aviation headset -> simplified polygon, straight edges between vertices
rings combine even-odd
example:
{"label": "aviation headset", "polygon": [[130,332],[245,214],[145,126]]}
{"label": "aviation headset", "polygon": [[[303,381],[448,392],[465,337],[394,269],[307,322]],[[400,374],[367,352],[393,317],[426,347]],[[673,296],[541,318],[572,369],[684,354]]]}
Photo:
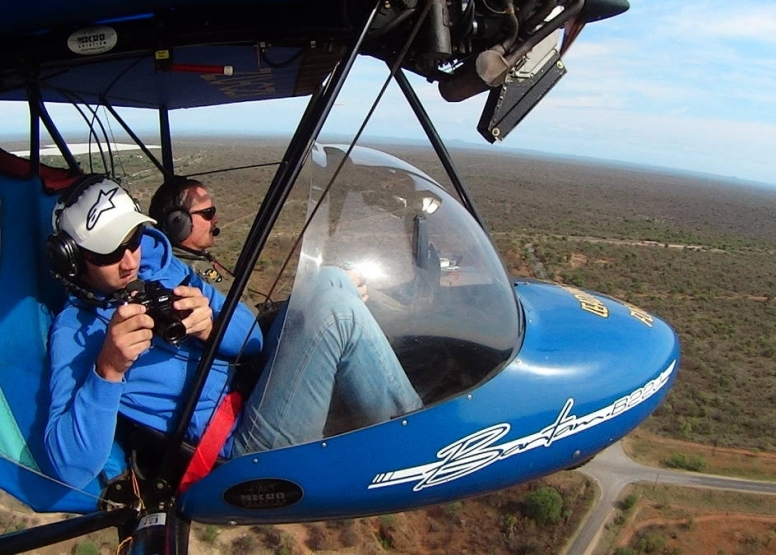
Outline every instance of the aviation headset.
{"label": "aviation headset", "polygon": [[[47,239],[46,253],[51,262],[54,272],[63,278],[70,279],[76,278],[87,270],[83,256],[74,239],[60,229],[60,215],[62,211],[76,203],[81,195],[91,186],[104,180],[111,178],[102,174],[87,174],[75,181],[71,186],[60,198],[54,210],[52,221],[54,231]],[[129,191],[122,187],[127,194],[135,203],[136,209],[140,211],[139,207]]]}
{"label": "aviation headset", "polygon": [[176,176],[164,182],[152,199],[149,215],[158,222],[157,226],[163,231],[173,245],[177,246],[188,238],[192,231],[192,217],[188,207],[184,206],[185,193],[188,188],[200,182],[181,176]]}

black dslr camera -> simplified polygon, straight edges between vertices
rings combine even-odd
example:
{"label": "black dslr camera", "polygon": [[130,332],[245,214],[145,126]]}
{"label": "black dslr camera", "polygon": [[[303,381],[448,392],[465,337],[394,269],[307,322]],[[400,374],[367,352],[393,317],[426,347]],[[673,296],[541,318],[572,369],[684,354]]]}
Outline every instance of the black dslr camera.
{"label": "black dslr camera", "polygon": [[153,331],[168,343],[179,344],[186,336],[186,328],[182,321],[191,311],[178,311],[173,306],[173,302],[180,298],[173,294],[172,290],[166,288],[158,281],[143,281],[138,279],[127,285],[125,301],[144,305],[148,314],[154,321]]}

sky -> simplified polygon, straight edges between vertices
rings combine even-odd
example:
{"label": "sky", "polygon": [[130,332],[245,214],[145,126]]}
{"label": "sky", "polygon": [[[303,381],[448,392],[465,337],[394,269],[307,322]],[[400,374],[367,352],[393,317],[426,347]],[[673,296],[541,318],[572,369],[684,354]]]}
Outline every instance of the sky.
{"label": "sky", "polygon": [[[630,0],[631,8],[621,16],[587,25],[563,60],[569,72],[505,140],[491,148],[582,157],[697,172],[776,185],[776,174],[772,167],[776,143],[776,4],[766,0],[696,0],[690,3],[673,0]],[[170,116],[173,133],[226,132],[263,134],[288,133],[295,127],[308,99],[290,99],[221,107],[173,111]],[[488,145],[475,129],[487,95],[482,94],[460,103],[448,103],[441,98],[435,85],[408,74],[443,140]],[[354,133],[388,73],[384,64],[366,57],[357,63],[323,132]],[[393,84],[365,130],[366,137],[417,139],[425,136]],[[121,112],[139,132],[156,128],[155,113]],[[0,120],[10,125],[21,115],[18,108],[0,102]],[[68,116],[49,108],[56,123],[66,130]]]}

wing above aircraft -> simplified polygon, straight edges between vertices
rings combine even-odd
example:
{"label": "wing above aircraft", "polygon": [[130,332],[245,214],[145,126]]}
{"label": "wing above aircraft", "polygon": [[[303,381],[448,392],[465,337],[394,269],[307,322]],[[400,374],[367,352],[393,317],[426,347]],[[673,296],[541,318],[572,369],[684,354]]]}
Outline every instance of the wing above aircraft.
{"label": "wing above aircraft", "polygon": [[[480,125],[487,141],[501,140],[566,71],[559,59],[586,23],[619,14],[628,8],[627,0],[496,0],[489,2],[434,0],[425,4],[412,0],[379,3],[376,13],[374,3],[363,0],[233,0],[215,3],[198,0],[141,0],[114,2],[83,0],[65,3],[46,0],[27,4],[17,3],[0,22],[0,100],[27,100],[30,87],[38,91],[43,102],[110,104],[116,107],[163,107],[168,110],[311,94],[332,71],[348,45],[357,39],[364,21],[372,16],[370,29],[365,34],[361,52],[393,64],[400,59],[401,67],[439,84],[441,96],[452,103],[489,90],[492,94]],[[519,99],[526,106],[513,110]],[[512,111],[500,119],[492,116]]]}

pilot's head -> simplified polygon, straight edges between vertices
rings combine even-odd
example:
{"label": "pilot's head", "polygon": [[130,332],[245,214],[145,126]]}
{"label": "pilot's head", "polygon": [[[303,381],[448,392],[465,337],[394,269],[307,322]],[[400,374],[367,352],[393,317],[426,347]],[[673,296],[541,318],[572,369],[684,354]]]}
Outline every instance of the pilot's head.
{"label": "pilot's head", "polygon": [[56,272],[65,278],[78,279],[97,290],[107,293],[120,289],[136,278],[140,260],[140,244],[145,223],[156,223],[153,219],[141,213],[137,205],[127,191],[116,182],[103,176],[92,174],[79,179],[62,198],[56,208],[53,220],[55,229],[48,242],[48,252]]}
{"label": "pilot's head", "polygon": [[158,222],[157,226],[166,234],[172,244],[198,251],[204,251],[214,246],[215,238],[220,232],[217,226],[219,220],[213,199],[203,183],[195,179],[177,176],[168,180],[155,192],[150,204],[149,213]]}

